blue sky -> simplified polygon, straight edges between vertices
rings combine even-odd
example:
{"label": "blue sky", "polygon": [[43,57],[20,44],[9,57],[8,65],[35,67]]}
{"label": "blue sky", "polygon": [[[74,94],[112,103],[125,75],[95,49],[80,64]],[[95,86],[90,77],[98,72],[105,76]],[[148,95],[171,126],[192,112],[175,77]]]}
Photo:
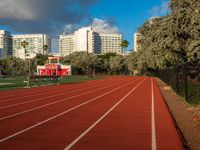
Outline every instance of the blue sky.
{"label": "blue sky", "polygon": [[0,7],[0,29],[6,29],[14,33],[43,33],[47,34],[51,36],[53,40],[52,45],[52,49],[55,53],[58,49],[58,37],[60,33],[67,32],[72,32],[76,29],[88,25],[101,22],[98,26],[105,25],[108,27],[108,30],[119,31],[123,35],[124,39],[128,40],[130,44],[127,50],[133,49],[133,33],[148,19],[153,16],[160,16],[165,15],[169,12],[168,7],[169,0],[41,0],[25,0],[1,0]]}
{"label": "blue sky", "polygon": [[132,49],[133,47],[133,33],[136,32],[139,27],[147,20],[152,16],[160,16],[168,14],[168,10],[167,6],[169,2],[168,0],[101,0],[90,9],[90,11],[93,17],[100,18],[104,20],[110,19],[112,20],[113,19],[119,29],[120,33],[123,35],[124,39],[128,40],[130,44],[128,48],[128,49]]}

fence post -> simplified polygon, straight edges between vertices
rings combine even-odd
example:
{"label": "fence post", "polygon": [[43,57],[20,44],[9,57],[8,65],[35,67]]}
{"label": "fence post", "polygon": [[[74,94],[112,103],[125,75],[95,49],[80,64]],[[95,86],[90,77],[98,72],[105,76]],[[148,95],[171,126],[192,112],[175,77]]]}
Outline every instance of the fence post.
{"label": "fence post", "polygon": [[178,67],[176,68],[175,69],[175,78],[176,82],[175,80],[176,84],[175,82],[176,86],[176,92],[179,93],[179,67]]}
{"label": "fence post", "polygon": [[198,71],[197,84],[197,90],[199,99],[200,101],[200,62],[198,62]]}
{"label": "fence post", "polygon": [[184,84],[185,92],[184,90],[185,94],[185,100],[188,101],[188,75],[187,64],[184,69]]}

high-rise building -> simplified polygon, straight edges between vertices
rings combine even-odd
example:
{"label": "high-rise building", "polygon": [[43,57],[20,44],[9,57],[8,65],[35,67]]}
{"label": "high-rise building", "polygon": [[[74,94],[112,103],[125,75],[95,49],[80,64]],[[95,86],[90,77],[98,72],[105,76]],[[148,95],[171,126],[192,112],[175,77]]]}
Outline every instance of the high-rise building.
{"label": "high-rise building", "polygon": [[62,56],[69,55],[71,53],[73,53],[74,49],[74,40],[75,42],[74,38],[74,34],[69,34],[67,35],[60,35],[59,44],[59,52]]}
{"label": "high-rise building", "polygon": [[122,41],[122,35],[118,34],[108,33],[98,33],[93,30],[92,27],[85,27],[83,28],[82,28],[72,34],[66,34],[60,35],[59,44],[59,50],[62,56],[64,56],[74,52],[85,51],[89,53],[99,54],[104,53],[112,52],[120,54],[122,53],[121,43]]}
{"label": "high-rise building", "polygon": [[112,34],[106,33],[108,34],[103,33],[99,33],[100,41],[99,40],[100,44],[101,53],[115,53],[120,54],[122,53],[122,49],[121,45],[122,41],[122,35],[118,34]]}
{"label": "high-rise building", "polygon": [[91,27],[86,27],[82,28],[77,31],[76,30],[74,34],[75,38],[75,44],[74,46],[75,50],[80,51],[86,51],[90,53],[93,51],[92,48],[93,42],[92,40],[93,32]]}
{"label": "high-rise building", "polygon": [[139,41],[140,39],[140,33],[134,33],[134,51],[137,52],[139,47],[140,47]]}
{"label": "high-rise building", "polygon": [[[33,58],[37,55],[35,54],[47,54],[51,52],[51,42],[49,37],[45,34],[21,34],[19,35],[13,35],[13,56],[23,59],[28,58]],[[25,51],[21,44],[24,40],[25,41],[28,43]],[[45,45],[47,45],[47,50],[44,49]]]}
{"label": "high-rise building", "polygon": [[71,53],[76,52],[85,51],[89,53],[97,53],[95,47],[94,38],[96,37],[96,33],[93,31],[91,27],[84,27],[75,32],[71,34],[66,34],[60,35],[59,44],[59,51],[61,54],[61,56],[65,56],[70,54]]}
{"label": "high-rise building", "polygon": [[10,33],[10,32],[4,30],[0,30],[0,58],[5,58],[7,56],[12,56],[13,51],[12,44],[12,37]]}

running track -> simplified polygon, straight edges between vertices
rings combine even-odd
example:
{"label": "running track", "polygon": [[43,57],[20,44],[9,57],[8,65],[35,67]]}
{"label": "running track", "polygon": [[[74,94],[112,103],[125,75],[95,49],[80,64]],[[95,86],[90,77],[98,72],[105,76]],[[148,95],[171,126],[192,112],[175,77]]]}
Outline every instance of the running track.
{"label": "running track", "polygon": [[170,116],[156,82],[155,78],[139,77],[107,77],[106,79],[90,81],[84,83],[43,87],[28,89],[23,89],[0,92],[0,150],[29,150],[34,149],[36,150],[63,149],[67,150],[71,149],[78,150],[119,150],[184,150],[182,143]]}

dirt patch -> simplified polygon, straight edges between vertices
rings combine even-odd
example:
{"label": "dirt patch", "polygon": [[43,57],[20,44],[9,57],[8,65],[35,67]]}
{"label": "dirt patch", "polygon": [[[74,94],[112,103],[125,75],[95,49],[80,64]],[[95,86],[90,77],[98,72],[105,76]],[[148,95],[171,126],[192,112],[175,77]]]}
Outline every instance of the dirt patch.
{"label": "dirt patch", "polygon": [[171,89],[172,88],[168,86],[164,83],[161,80],[157,79],[157,82],[160,88],[162,94],[164,98],[165,99],[176,125],[178,130],[182,136],[184,142],[183,144],[185,145],[186,149],[196,150],[200,150],[200,106],[196,107],[197,106],[192,106],[187,103]]}

